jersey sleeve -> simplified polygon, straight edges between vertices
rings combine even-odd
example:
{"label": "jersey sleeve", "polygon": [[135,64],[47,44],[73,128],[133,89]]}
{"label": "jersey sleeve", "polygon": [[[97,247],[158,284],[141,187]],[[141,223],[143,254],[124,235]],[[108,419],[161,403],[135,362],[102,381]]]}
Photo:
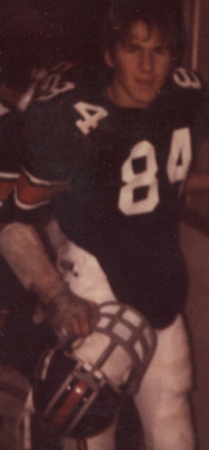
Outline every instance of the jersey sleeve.
{"label": "jersey sleeve", "polygon": [[62,106],[62,99],[54,98],[47,102],[34,102],[22,116],[22,125],[21,136],[19,140],[19,146],[21,154],[21,171],[13,190],[12,198],[10,198],[11,208],[13,203],[15,217],[23,221],[34,221],[35,216],[43,216],[45,211],[50,209],[50,200],[58,191],[68,189],[70,172],[73,161],[71,154],[72,140],[72,129],[70,117],[66,117],[66,113]]}
{"label": "jersey sleeve", "polygon": [[195,154],[198,165],[200,162],[202,159],[202,172],[209,172],[209,166],[207,160],[208,162],[209,136],[209,94],[207,93],[206,97],[200,106],[197,112],[195,119],[194,126],[193,145],[195,150]]}
{"label": "jersey sleeve", "polygon": [[180,95],[182,99],[181,108],[182,114],[186,117],[191,128],[191,133],[193,153],[193,164],[194,166],[201,148],[208,139],[209,135],[208,119],[209,115],[209,94],[208,87],[203,78],[198,73],[182,68],[177,68],[173,74],[173,80],[177,96]]}
{"label": "jersey sleeve", "polygon": [[[18,116],[15,112],[11,112],[5,115],[0,116],[0,220],[3,220],[5,216],[6,206],[7,200],[19,178],[19,174],[21,169],[21,156],[19,151],[18,140]],[[7,218],[10,220],[10,217]]]}
{"label": "jersey sleeve", "polygon": [[[20,118],[18,125],[12,125],[11,114],[6,110],[0,108],[0,116],[7,114],[7,118],[0,125],[1,138],[0,149],[2,155],[0,171],[0,205],[4,205],[3,221],[15,220],[33,221],[37,213],[41,217],[49,207],[51,198],[61,189],[66,188],[68,172],[68,153],[71,139],[70,124],[63,115],[60,107],[63,97],[75,90],[76,71],[72,62],[62,62],[48,70],[43,68],[32,73],[32,83],[19,101],[17,108],[20,112],[15,114]],[[66,134],[66,125],[69,132]]]}

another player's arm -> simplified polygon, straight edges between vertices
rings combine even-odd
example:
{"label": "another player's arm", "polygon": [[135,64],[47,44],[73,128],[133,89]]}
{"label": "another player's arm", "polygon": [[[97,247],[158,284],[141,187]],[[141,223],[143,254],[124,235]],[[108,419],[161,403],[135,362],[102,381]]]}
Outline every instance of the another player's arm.
{"label": "another player's arm", "polygon": [[[39,180],[26,171],[23,171],[18,179],[13,192],[13,203],[12,207],[15,211],[18,221],[0,226],[0,251],[23,285],[27,289],[36,292],[46,312],[48,319],[51,323],[59,336],[63,337],[69,334],[77,336],[82,335],[87,335],[90,331],[92,326],[97,322],[98,316],[98,311],[96,305],[92,302],[88,302],[76,296],[68,289],[57,270],[52,263],[39,236],[33,223],[34,219],[34,212],[42,211],[44,206],[48,206],[52,197],[60,190],[67,188],[67,183],[63,182],[48,182],[43,180]],[[21,217],[25,220],[30,223],[26,223],[21,222]]]}
{"label": "another player's arm", "polygon": [[70,335],[75,336],[86,335],[90,332],[91,328],[97,322],[98,316],[97,306],[92,302],[88,302],[76,296],[68,289],[57,270],[52,263],[35,228],[31,225],[25,224],[19,222],[15,222],[1,226],[0,241],[0,252],[13,270],[25,288],[31,290],[37,294],[43,306],[49,321],[52,325],[60,338]]}

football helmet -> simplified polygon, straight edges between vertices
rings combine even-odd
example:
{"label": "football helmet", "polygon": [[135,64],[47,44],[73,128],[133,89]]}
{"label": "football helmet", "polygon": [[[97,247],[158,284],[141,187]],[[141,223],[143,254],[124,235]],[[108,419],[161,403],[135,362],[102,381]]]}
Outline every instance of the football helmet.
{"label": "football helmet", "polygon": [[48,428],[56,436],[83,439],[101,433],[113,423],[126,395],[135,393],[152,356],[155,348],[155,334],[152,328],[141,314],[128,306],[114,302],[104,303],[100,308],[100,319],[90,335],[83,339],[77,340],[72,344],[68,342],[44,353],[37,368],[35,384],[33,390],[33,402],[36,416],[42,429]]}

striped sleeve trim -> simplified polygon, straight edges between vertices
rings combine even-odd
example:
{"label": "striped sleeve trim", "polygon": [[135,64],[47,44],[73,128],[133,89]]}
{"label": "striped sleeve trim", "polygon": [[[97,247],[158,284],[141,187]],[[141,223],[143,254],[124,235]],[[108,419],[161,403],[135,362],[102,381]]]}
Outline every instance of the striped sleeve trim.
{"label": "striped sleeve trim", "polygon": [[23,210],[31,210],[36,209],[49,203],[54,195],[58,192],[67,189],[67,183],[57,183],[45,182],[42,184],[40,179],[38,179],[35,177],[31,177],[29,172],[25,173],[25,170],[20,176],[17,182],[14,187],[14,201],[17,207]]}
{"label": "striped sleeve trim", "polygon": [[19,173],[4,172],[0,172],[0,180],[16,181],[19,177]]}
{"label": "striped sleeve trim", "polygon": [[30,173],[30,172],[23,167],[22,171],[25,176],[31,185],[33,185],[39,187],[49,187],[65,185],[66,183],[66,181],[49,181],[39,178],[38,178]]}
{"label": "striped sleeve trim", "polygon": [[15,205],[19,208],[23,210],[28,211],[34,210],[42,206],[49,204],[50,200],[42,200],[42,201],[30,204],[31,203],[26,203],[19,199],[18,195],[17,186],[15,186],[14,189],[14,199]]}

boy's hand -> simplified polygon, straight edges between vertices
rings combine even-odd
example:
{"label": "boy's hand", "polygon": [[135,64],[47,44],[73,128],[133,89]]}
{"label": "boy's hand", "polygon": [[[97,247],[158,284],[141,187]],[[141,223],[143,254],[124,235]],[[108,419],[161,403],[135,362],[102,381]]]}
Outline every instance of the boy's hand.
{"label": "boy's hand", "polygon": [[93,326],[98,322],[99,318],[99,309],[96,303],[90,301],[84,300],[71,292],[65,292],[60,294],[53,298],[46,306],[45,310],[49,321],[52,325],[60,338],[70,335],[73,337],[85,336],[89,334]]}

